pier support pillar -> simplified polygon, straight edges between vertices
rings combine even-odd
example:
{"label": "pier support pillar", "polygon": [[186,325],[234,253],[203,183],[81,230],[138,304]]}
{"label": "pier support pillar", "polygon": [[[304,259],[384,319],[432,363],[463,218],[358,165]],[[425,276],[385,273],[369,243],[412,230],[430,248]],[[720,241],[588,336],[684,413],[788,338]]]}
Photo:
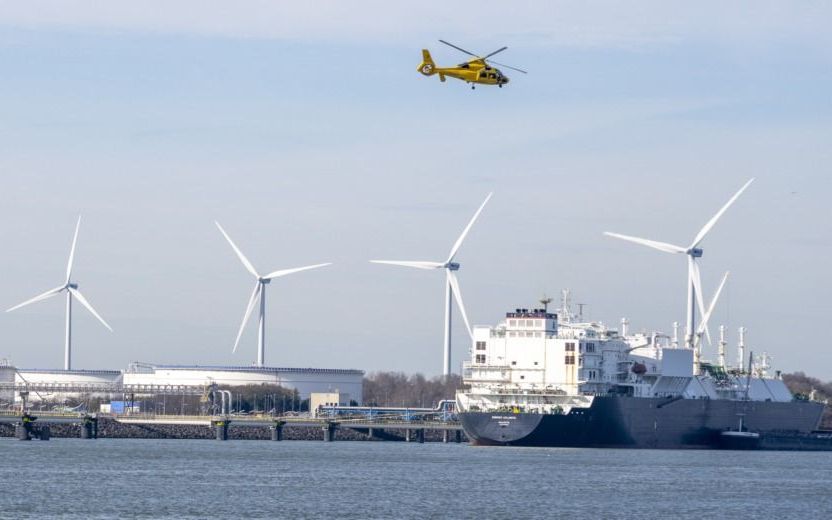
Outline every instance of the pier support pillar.
{"label": "pier support pillar", "polygon": [[323,438],[324,442],[331,442],[335,440],[335,432],[337,428],[336,423],[329,423],[323,427]]}
{"label": "pier support pillar", "polygon": [[384,432],[384,430],[383,429],[375,428],[369,428],[367,434],[369,439],[380,439],[380,435],[379,434]]}
{"label": "pier support pillar", "polygon": [[80,438],[85,439],[96,439],[98,434],[98,425],[96,417],[88,416],[84,416],[81,426]]}
{"label": "pier support pillar", "polygon": [[51,434],[51,429],[48,423],[40,426],[38,430],[38,438],[42,441],[46,441],[50,440]]}
{"label": "pier support pillar", "polygon": [[276,421],[273,426],[270,427],[271,439],[273,441],[283,441],[283,429],[284,423],[282,422]]}
{"label": "pier support pillar", "polygon": [[442,435],[442,442],[444,443],[448,443],[450,440],[450,431],[446,429],[447,430],[443,430]]}
{"label": "pier support pillar", "polygon": [[461,443],[462,439],[462,433],[460,430],[456,430],[455,435],[455,442],[457,443]]}
{"label": "pier support pillar", "polygon": [[26,423],[15,423],[15,438],[19,440],[24,440],[26,441],[31,440],[30,432]]}
{"label": "pier support pillar", "polygon": [[405,430],[405,442],[411,442],[424,443],[424,429],[409,429],[409,428]]}
{"label": "pier support pillar", "polygon": [[213,424],[215,431],[215,436],[216,440],[220,441],[224,441],[228,440],[228,421],[214,421]]}

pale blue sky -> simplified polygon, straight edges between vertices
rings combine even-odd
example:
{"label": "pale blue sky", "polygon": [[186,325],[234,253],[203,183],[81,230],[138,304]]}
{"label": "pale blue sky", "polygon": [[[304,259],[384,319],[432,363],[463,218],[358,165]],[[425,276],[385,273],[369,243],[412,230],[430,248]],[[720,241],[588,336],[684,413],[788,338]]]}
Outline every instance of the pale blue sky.
{"label": "pale blue sky", "polygon": [[[456,5],[376,2],[307,4],[182,2],[94,6],[79,2],[0,2],[0,254],[1,302],[4,309],[61,282],[76,215],[84,213],[75,268],[83,292],[116,331],[109,333],[81,308],[75,313],[74,366],[122,368],[130,361],[247,364],[255,359],[256,330],[249,327],[236,354],[230,352],[252,282],[212,223],[217,218],[260,270],[332,261],[335,266],[282,279],[270,285],[266,361],[274,365],[343,367],[438,374],[441,370],[443,280],[441,274],[370,265],[369,258],[442,260],[465,223],[489,190],[496,193],[460,252],[460,282],[473,323],[495,324],[505,310],[533,306],[540,294],[570,287],[594,318],[613,324],[626,315],[635,329],[669,329],[673,320],[683,321],[685,260],[604,238],[605,229],[684,245],[747,178],[758,179],[708,237],[701,265],[708,298],[726,269],[733,275],[712,325],[729,324],[732,360],[738,325],[748,326],[750,347],[771,352],[778,367],[832,379],[832,357],[823,340],[832,280],[825,268],[832,249],[829,166],[832,131],[832,38],[827,31],[831,9],[821,2],[744,4],[643,2],[526,2],[506,13],[498,3]],[[26,367],[62,365],[63,302],[56,299],[0,316],[0,356]],[[480,53],[509,45],[498,60],[531,71],[526,77],[514,72],[508,88],[470,88],[417,74],[421,48],[428,46],[440,64],[460,62],[464,56],[436,42],[440,37]],[[467,355],[467,337],[459,326],[455,331],[454,367]]]}

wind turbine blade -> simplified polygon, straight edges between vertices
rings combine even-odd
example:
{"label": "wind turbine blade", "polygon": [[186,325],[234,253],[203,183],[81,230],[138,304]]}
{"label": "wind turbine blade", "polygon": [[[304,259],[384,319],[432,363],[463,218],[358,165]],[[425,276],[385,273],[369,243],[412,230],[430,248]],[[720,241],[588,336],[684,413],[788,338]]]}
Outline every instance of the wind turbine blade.
{"label": "wind turbine blade", "polygon": [[260,291],[262,284],[258,281],[255,286],[250,298],[240,327],[231,353],[235,353],[245,326],[249,318],[254,307]]}
{"label": "wind turbine blade", "polygon": [[712,314],[720,296],[722,290],[729,276],[729,272],[726,272],[723,277],[721,282],[710,303],[708,308],[703,316],[702,321],[699,326],[700,332],[704,329],[707,324],[709,319]]}
{"label": "wind turbine blade", "polygon": [[69,284],[72,270],[77,240],[78,237],[81,219],[81,216],[79,215],[77,222],[71,249],[70,255],[68,261],[66,272],[66,284]]}
{"label": "wind turbine blade", "polygon": [[30,299],[10,308],[5,311],[10,312],[17,309],[38,301],[44,300],[56,295],[67,287],[62,285],[38,295]]}
{"label": "wind turbine blade", "polygon": [[86,299],[78,290],[71,287],[67,287],[67,290],[85,307],[108,329],[112,332],[112,329],[108,323],[97,313],[91,305]]}
{"label": "wind turbine blade", "polygon": [[723,277],[721,282],[711,301],[709,306],[707,310],[703,316],[702,320],[698,329],[698,335],[697,342],[703,331],[707,330],[707,326],[710,318],[714,310],[724,286],[726,283],[729,276],[729,272],[726,272]]}
{"label": "wind turbine blade", "polygon": [[450,253],[446,262],[447,263],[452,261],[457,253],[461,245],[469,231],[492,196],[494,192],[490,192],[487,196],[465,228],[451,249]]}
{"label": "wind turbine blade", "polygon": [[705,225],[698,233],[690,247],[691,248],[696,248],[719,219],[725,212],[750,185],[755,179],[752,178],[744,184],[733,196]]}
{"label": "wind turbine blade", "polygon": [[255,277],[259,278],[259,275],[253,266],[245,256],[238,248],[234,243],[230,237],[225,231],[219,223],[220,222],[215,221],[215,224],[231,246],[247,270]]}
{"label": "wind turbine blade", "polygon": [[330,265],[333,265],[330,263],[321,263],[323,264],[318,264],[301,267],[279,270],[273,272],[265,276],[264,278],[269,279],[277,278],[298,272],[314,269]]}
{"label": "wind turbine blade", "polygon": [[610,232],[604,232],[605,235],[627,241],[650,247],[664,252],[673,253],[686,253],[687,249],[667,243],[656,241]]}
{"label": "wind turbine blade", "polygon": [[439,262],[425,261],[400,261],[378,260],[370,260],[370,263],[402,266],[430,270],[444,267],[444,264]]}
{"label": "wind turbine blade", "polygon": [[[705,312],[704,303],[704,295],[702,291],[701,278],[698,264],[693,257],[689,257],[690,264],[691,268],[690,275],[694,286],[696,303],[701,317],[704,321]],[[704,323],[704,332],[708,340],[709,344],[711,344],[711,339],[707,323]]]}
{"label": "wind turbine blade", "polygon": [[464,306],[458,281],[454,273],[450,270],[446,270],[447,276],[447,280],[451,287],[453,294],[458,306],[470,338],[473,340],[473,333]]}

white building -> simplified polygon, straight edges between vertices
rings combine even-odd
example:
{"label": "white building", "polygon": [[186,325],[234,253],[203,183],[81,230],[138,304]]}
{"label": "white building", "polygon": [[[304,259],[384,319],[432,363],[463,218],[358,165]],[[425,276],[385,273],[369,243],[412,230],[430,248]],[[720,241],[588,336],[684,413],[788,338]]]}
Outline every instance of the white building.
{"label": "white building", "polygon": [[[43,401],[59,401],[65,398],[73,398],[83,395],[91,395],[102,396],[110,394],[113,386],[120,384],[122,377],[122,372],[118,370],[90,370],[74,369],[70,370],[56,369],[16,369],[15,373],[14,382],[18,388],[25,387],[29,389],[28,398],[30,402]],[[19,400],[21,395],[15,394],[15,400]]]}
{"label": "white building", "polygon": [[[221,386],[267,385],[278,385],[288,389],[296,389],[302,399],[308,399],[312,393],[338,392],[347,402],[354,401],[360,404],[363,398],[363,371],[350,369],[291,368],[244,366],[156,365],[136,362],[130,364],[127,370],[104,370],[16,369],[8,363],[0,365],[0,387],[13,385],[19,389],[24,387],[29,389],[29,401],[58,401],[64,398],[76,398],[82,395],[106,396],[112,394],[121,394],[123,387],[143,387],[153,392],[163,392],[166,388],[175,391],[180,387],[208,386],[214,384]],[[0,388],[0,400],[19,400],[20,396],[16,394],[12,397],[12,389]]]}
{"label": "white building", "polygon": [[135,362],[123,374],[123,385],[186,386],[194,386],[216,384],[220,386],[234,386],[268,384],[281,386],[290,389],[297,389],[302,399],[308,399],[312,393],[337,392],[348,402],[353,400],[360,404],[363,398],[363,371],[351,369],[292,368],[245,366],[156,365],[155,365]]}

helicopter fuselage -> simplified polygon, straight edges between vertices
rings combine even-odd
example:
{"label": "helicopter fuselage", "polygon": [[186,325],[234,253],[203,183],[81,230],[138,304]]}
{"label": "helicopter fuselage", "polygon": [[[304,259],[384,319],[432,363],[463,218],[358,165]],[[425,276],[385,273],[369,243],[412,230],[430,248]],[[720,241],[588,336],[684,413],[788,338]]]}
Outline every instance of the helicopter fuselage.
{"label": "helicopter fuselage", "polygon": [[509,78],[502,73],[499,69],[476,61],[472,61],[453,67],[445,67],[435,68],[433,73],[438,74],[443,82],[445,77],[452,77],[470,83],[493,85],[502,85],[509,82]]}
{"label": "helicopter fuselage", "polygon": [[509,82],[509,78],[503,74],[500,70],[490,65],[481,59],[477,59],[466,62],[453,67],[437,67],[431,58],[427,50],[423,50],[423,60],[417,70],[425,76],[439,75],[440,80],[444,82],[446,77],[450,77],[464,81],[471,84],[477,84],[496,85],[501,86]]}

